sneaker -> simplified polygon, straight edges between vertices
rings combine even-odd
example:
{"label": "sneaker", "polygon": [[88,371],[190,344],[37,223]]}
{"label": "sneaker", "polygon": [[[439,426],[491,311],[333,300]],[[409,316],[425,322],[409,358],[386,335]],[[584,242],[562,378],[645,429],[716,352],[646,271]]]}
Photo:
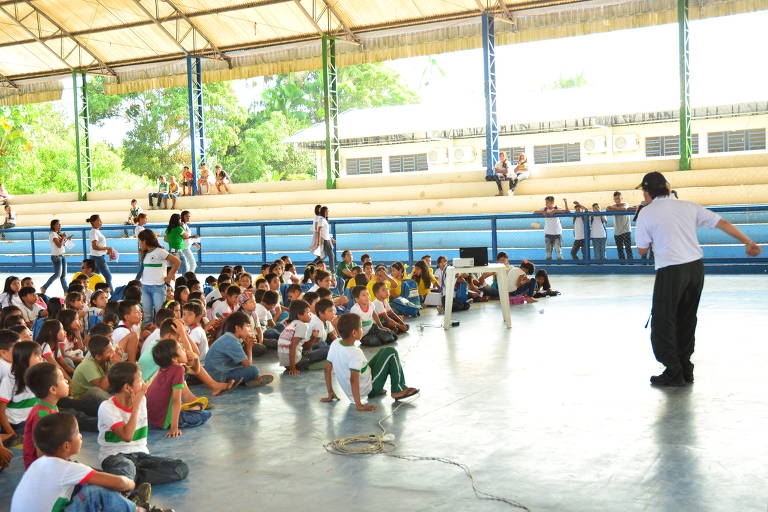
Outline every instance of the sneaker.
{"label": "sneaker", "polygon": [[682,363],[682,374],[684,379],[686,383],[691,384],[694,382],[694,364],[689,361]]}
{"label": "sneaker", "polygon": [[264,374],[266,375],[261,375],[254,379],[245,383],[246,387],[260,387],[269,384],[273,381],[274,377],[268,374]]}
{"label": "sneaker", "polygon": [[665,386],[678,387],[683,386],[687,383],[683,377],[683,373],[680,368],[674,369],[667,368],[661,375],[653,376],[650,379],[651,384],[655,386]]}
{"label": "sneaker", "polygon": [[129,499],[139,507],[149,509],[150,507],[149,503],[150,503],[152,492],[151,484],[146,482],[145,482],[138,485],[133,492],[129,495]]}

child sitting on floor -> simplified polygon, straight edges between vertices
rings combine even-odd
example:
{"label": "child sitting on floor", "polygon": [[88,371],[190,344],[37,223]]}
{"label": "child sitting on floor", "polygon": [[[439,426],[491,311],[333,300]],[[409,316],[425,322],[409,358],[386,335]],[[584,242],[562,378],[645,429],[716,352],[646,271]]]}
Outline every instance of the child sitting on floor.
{"label": "child sitting on floor", "polygon": [[552,289],[549,279],[547,271],[542,268],[535,273],[535,292],[533,296],[534,298],[538,298],[556,296],[560,295],[560,292]]}
{"label": "child sitting on floor", "polygon": [[533,296],[535,290],[536,280],[530,277],[535,273],[535,267],[533,263],[524,260],[517,269],[513,269],[518,272],[516,278],[513,277],[514,273],[510,271],[510,277],[515,279],[515,283],[510,283],[516,288],[510,291],[510,296],[524,296],[526,303],[534,303],[538,301]]}
{"label": "child sitting on floor", "polygon": [[361,343],[365,346],[378,346],[396,341],[397,337],[395,333],[382,325],[378,315],[375,314],[375,309],[370,300],[369,292],[365,286],[357,286],[352,289],[352,295],[356,303],[349,312],[355,314],[361,318],[363,333],[361,339]]}
{"label": "child sitting on floor", "polygon": [[141,328],[143,315],[138,302],[133,300],[121,300],[118,306],[118,315],[121,319],[117,326],[114,328],[111,340],[114,348],[122,354],[123,359],[132,362],[137,361],[139,348],[139,339]]}
{"label": "child sitting on floor", "polygon": [[272,382],[274,376],[267,374],[259,375],[259,370],[252,364],[252,349],[255,339],[251,332],[251,321],[246,313],[236,312],[227,317],[224,323],[224,334],[211,344],[205,362],[205,369],[213,379],[219,382],[224,382],[234,379],[249,387],[263,386]]}
{"label": "child sitting on floor", "polygon": [[59,400],[68,396],[69,392],[69,385],[60,368],[52,363],[43,362],[29,368],[25,375],[28,386],[37,399],[26,420],[24,428],[23,449],[23,459],[26,470],[38,457],[33,435],[36,424],[44,417],[59,412],[58,405]]}
{"label": "child sitting on floor", "polygon": [[301,371],[296,366],[302,359],[303,350],[309,348],[309,342],[311,335],[308,331],[308,324],[311,319],[310,314],[310,308],[308,303],[302,300],[297,300],[292,303],[289,309],[290,315],[288,319],[289,323],[282,332],[278,340],[278,353],[279,363],[286,368],[286,374],[295,375]]}
{"label": "child sitting on floor", "polygon": [[373,285],[373,291],[375,299],[373,302],[374,309],[374,313],[379,319],[381,325],[390,329],[397,334],[404,333],[409,330],[409,325],[404,322],[401,317],[394,312],[389,303],[389,289],[385,283],[378,282]]}
{"label": "child sitting on floor", "polygon": [[147,446],[148,423],[146,398],[147,384],[143,381],[139,366],[131,362],[119,362],[111,367],[108,374],[109,390],[115,396],[102,402],[98,411],[98,428],[99,460],[105,472],[127,477],[139,484],[146,482],[153,484],[163,484],[182,480],[187,477],[189,470],[187,464],[180,460],[150,455]]}
{"label": "child sitting on floor", "polygon": [[20,304],[19,306],[22,312],[22,316],[28,328],[32,328],[36,320],[40,317],[45,317],[47,314],[47,310],[38,303],[38,297],[33,287],[22,287],[19,292]]}
{"label": "child sitting on floor", "polygon": [[165,437],[171,438],[181,436],[181,429],[199,426],[205,423],[210,417],[211,413],[197,405],[197,409],[182,410],[182,404],[197,401],[197,397],[190,392],[185,382],[185,371],[182,365],[178,343],[171,339],[162,339],[152,348],[152,355],[159,369],[148,388],[146,393],[148,421],[151,426],[164,429],[170,429]]}
{"label": "child sitting on floor", "polygon": [[[313,369],[312,364],[324,361],[327,355],[330,343],[338,337],[333,322],[336,314],[334,305],[332,301],[328,299],[319,299],[315,293],[314,296],[307,302],[310,306],[310,321],[307,326],[307,331],[309,335],[308,348],[303,351],[302,358],[297,365],[298,370]],[[312,292],[307,293],[308,297]]]}
{"label": "child sitting on floor", "polygon": [[363,334],[361,319],[356,314],[348,313],[340,316],[337,325],[342,338],[333,342],[329,350],[325,371],[325,379],[328,396],[321,399],[321,402],[330,402],[337,398],[333,389],[332,378],[333,374],[349,399],[359,410],[376,411],[376,406],[363,404],[361,397],[366,396],[370,398],[387,393],[382,389],[389,377],[393,399],[400,400],[415,395],[420,390],[406,385],[404,374],[397,351],[392,346],[380,349],[371,360],[367,360],[362,350],[356,344]]}
{"label": "child sitting on floor", "polygon": [[25,422],[32,408],[37,401],[33,393],[26,384],[25,376],[26,370],[42,361],[40,347],[35,341],[19,341],[13,346],[12,355],[13,360],[10,373],[0,381],[0,423],[6,436],[5,442],[23,432]]}
{"label": "child sitting on floor", "polygon": [[132,494],[132,501],[122,495],[135,490],[135,482],[128,478],[96,471],[87,466],[69,459],[79,453],[83,441],[75,417],[66,413],[55,413],[40,419],[34,430],[34,443],[43,455],[32,464],[23,476],[14,492],[10,512],[64,511],[73,512],[102,510],[112,512],[164,512],[148,503],[152,488],[147,484]]}

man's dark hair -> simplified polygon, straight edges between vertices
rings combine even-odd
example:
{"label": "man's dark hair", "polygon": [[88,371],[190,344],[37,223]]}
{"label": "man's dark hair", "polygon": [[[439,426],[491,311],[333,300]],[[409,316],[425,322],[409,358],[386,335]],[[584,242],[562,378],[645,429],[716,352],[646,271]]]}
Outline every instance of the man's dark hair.
{"label": "man's dark hair", "polygon": [[225,331],[230,333],[234,333],[237,327],[241,327],[246,325],[250,325],[251,321],[249,317],[244,312],[239,311],[233,313],[226,317],[225,324]]}
{"label": "man's dark hair", "polygon": [[613,197],[617,197],[622,195],[623,194],[619,191],[615,191],[613,194]]}
{"label": "man's dark hair", "polygon": [[170,334],[180,334],[176,332],[174,318],[172,317],[164,320],[160,326],[160,337],[163,338],[167,337]]}
{"label": "man's dark hair", "polygon": [[317,303],[315,307],[317,314],[320,314],[330,308],[331,308],[335,307],[332,301],[328,299],[322,299],[317,302]]}
{"label": "man's dark hair", "polygon": [[354,287],[353,287],[351,292],[353,299],[357,299],[363,291],[365,291],[368,289],[364,286],[356,286]]}
{"label": "man's dark hair", "polygon": [[34,442],[35,446],[45,455],[55,455],[64,443],[71,441],[78,429],[78,425],[74,416],[68,413],[60,412],[54,414],[50,414],[40,419],[35,426],[33,434]]}
{"label": "man's dark hair", "polygon": [[297,284],[291,284],[287,287],[286,292],[287,293],[292,293],[296,291],[301,292],[302,290],[301,286]]}
{"label": "man's dark hair", "polygon": [[42,362],[29,368],[25,374],[25,383],[37,398],[41,400],[48,396],[50,388],[56,386],[58,366],[48,362]]}
{"label": "man's dark hair", "polygon": [[231,281],[231,274],[225,273],[223,273],[218,276],[217,280],[217,284],[220,284]]}
{"label": "man's dark hair", "polygon": [[161,368],[167,368],[173,364],[173,358],[178,357],[179,356],[178,349],[178,345],[176,341],[169,339],[161,339],[152,349],[152,356],[156,364]]}
{"label": "man's dark hair", "polygon": [[386,283],[381,282],[377,282],[373,284],[372,289],[372,290],[375,296],[376,295],[380,289],[387,286]]}
{"label": "man's dark hair", "polygon": [[263,303],[270,306],[277,304],[279,300],[279,296],[277,292],[273,290],[268,290],[270,291],[265,291],[262,300]]}
{"label": "man's dark hair", "polygon": [[118,310],[118,315],[122,321],[125,317],[125,316],[130,313],[131,308],[138,305],[139,303],[135,301],[131,300],[124,300],[119,303]]}
{"label": "man's dark hair", "polygon": [[19,291],[19,297],[22,298],[28,295],[37,293],[34,287],[26,286],[28,287],[22,287]]}
{"label": "man's dark hair", "polygon": [[332,297],[332,293],[329,289],[325,288],[318,288],[318,289],[315,293],[322,299],[330,297]]}
{"label": "man's dark hair", "polygon": [[525,261],[521,263],[520,268],[524,270],[525,271],[527,275],[531,275],[535,273],[535,266],[532,262]]}
{"label": "man's dark hair", "polygon": [[110,340],[106,336],[100,335],[94,335],[90,338],[88,347],[89,351],[93,357],[101,356],[104,352],[107,347],[110,346]]}
{"label": "man's dark hair", "polygon": [[90,270],[95,270],[95,264],[94,260],[90,259],[84,259],[81,264]]}
{"label": "man's dark hair", "polygon": [[110,325],[103,322],[99,322],[90,329],[90,333],[91,337],[98,335],[106,337],[112,333],[113,329]]}
{"label": "man's dark hair", "polygon": [[345,339],[351,336],[354,330],[361,328],[361,320],[359,316],[353,313],[345,313],[339,317],[337,325],[337,329],[341,337]]}
{"label": "man's dark hair", "polygon": [[110,368],[107,376],[109,383],[109,393],[114,394],[120,392],[125,385],[132,386],[136,375],[139,371],[139,366],[135,363],[125,361],[116,363]]}
{"label": "man's dark hair", "polygon": [[[508,258],[507,252],[501,251],[499,253],[498,251],[496,258],[497,260],[501,258]],[[439,258],[438,259],[439,261]]]}
{"label": "man's dark hair", "polygon": [[138,304],[142,298],[142,288],[138,286],[127,286],[123,293],[123,301],[120,302],[132,301]]}
{"label": "man's dark hair", "polygon": [[203,315],[204,312],[201,304],[196,301],[192,301],[182,306],[182,311],[184,312],[188,311],[193,313],[196,317]]}
{"label": "man's dark hair", "polygon": [[229,297],[234,296],[239,296],[242,292],[241,288],[237,285],[233,284],[227,287],[225,292],[225,296]]}
{"label": "man's dark hair", "polygon": [[315,292],[306,292],[304,295],[302,300],[303,300],[309,304],[310,304],[315,300],[319,299],[319,295]]}
{"label": "man's dark hair", "polygon": [[161,308],[156,312],[154,321],[155,325],[159,328],[167,319],[173,319],[175,315],[174,314],[173,310],[166,308]]}
{"label": "man's dark hair", "polygon": [[555,201],[554,196],[549,195],[551,196],[545,196],[545,201]]}

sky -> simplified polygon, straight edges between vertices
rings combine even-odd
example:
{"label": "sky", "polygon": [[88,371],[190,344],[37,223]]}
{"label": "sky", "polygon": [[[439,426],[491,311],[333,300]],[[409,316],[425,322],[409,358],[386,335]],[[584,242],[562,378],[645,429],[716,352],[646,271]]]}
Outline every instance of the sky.
{"label": "sky", "polygon": [[[583,74],[590,89],[616,95],[644,95],[651,103],[675,109],[679,102],[677,24],[667,25],[510,45],[497,46],[497,82],[499,102],[515,103],[542,91],[561,77],[568,78]],[[767,100],[768,67],[762,64],[762,50],[768,47],[768,10],[744,14],[691,21],[690,28],[691,101],[693,106],[699,106]],[[440,110],[460,98],[467,98],[482,106],[483,65],[481,48],[426,57],[415,57],[385,62],[399,72],[403,81],[418,93],[424,102]],[[263,79],[234,80],[233,86],[242,106],[249,108],[259,97]],[[92,127],[93,138],[117,145],[128,128],[121,120],[113,120],[100,127]],[[71,103],[71,81],[66,81],[62,107],[66,110]]]}

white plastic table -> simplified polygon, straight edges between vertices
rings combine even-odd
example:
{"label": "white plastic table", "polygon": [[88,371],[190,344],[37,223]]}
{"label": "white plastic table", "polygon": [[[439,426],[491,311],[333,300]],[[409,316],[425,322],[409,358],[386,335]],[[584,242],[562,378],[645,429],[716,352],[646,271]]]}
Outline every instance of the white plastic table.
{"label": "white plastic table", "polygon": [[496,279],[498,286],[500,304],[504,321],[507,328],[511,328],[511,319],[509,299],[508,266],[501,264],[496,263],[485,266],[461,267],[458,268],[451,266],[446,267],[446,275],[445,284],[446,292],[445,296],[444,321],[443,328],[447,329],[451,327],[452,305],[454,297],[454,289],[457,273],[483,273],[492,272],[496,274]]}

